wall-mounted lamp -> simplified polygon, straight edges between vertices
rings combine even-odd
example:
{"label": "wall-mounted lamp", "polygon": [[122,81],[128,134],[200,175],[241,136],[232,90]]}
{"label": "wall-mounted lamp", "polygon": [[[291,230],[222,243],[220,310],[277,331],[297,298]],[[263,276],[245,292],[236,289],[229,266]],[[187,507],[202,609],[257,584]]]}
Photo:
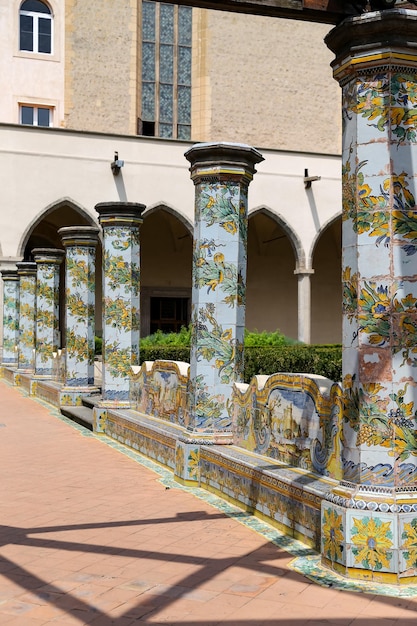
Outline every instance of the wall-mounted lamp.
{"label": "wall-mounted lamp", "polygon": [[308,169],[305,169],[304,178],[305,189],[311,188],[311,186],[312,182],[316,181],[321,180],[321,176],[309,176],[308,171]]}
{"label": "wall-mounted lamp", "polygon": [[120,169],[124,166],[124,161],[119,159],[119,156],[117,150],[114,154],[114,160],[111,164],[111,167],[113,175],[116,176],[120,173]]}

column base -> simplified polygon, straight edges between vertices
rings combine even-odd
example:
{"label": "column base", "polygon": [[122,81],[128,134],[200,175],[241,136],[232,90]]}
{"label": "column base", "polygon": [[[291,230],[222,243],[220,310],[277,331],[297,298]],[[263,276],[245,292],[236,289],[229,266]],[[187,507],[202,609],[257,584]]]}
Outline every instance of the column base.
{"label": "column base", "polygon": [[183,485],[195,487],[199,487],[200,471],[200,445],[196,443],[186,443],[185,441],[177,440],[175,447],[175,462],[174,477],[176,481]]}
{"label": "column base", "polygon": [[60,391],[60,406],[82,406],[82,398],[89,395],[96,394],[100,393],[100,388],[96,386],[92,385],[88,385],[84,386],[63,386]]}
{"label": "column base", "polygon": [[101,400],[94,406],[93,413],[93,431],[98,434],[105,434],[106,428],[107,413],[109,409],[117,410],[130,409],[130,401],[114,400]]}
{"label": "column base", "polygon": [[387,488],[376,486],[358,485],[342,481],[321,503],[321,549],[322,565],[348,578],[391,584],[417,584],[417,488]]}
{"label": "column base", "polygon": [[206,446],[215,445],[229,445],[233,444],[233,433],[229,432],[196,432],[187,429],[176,441],[175,452],[175,463],[174,476],[176,481],[184,485],[191,486],[199,486],[200,478],[200,449],[202,445]]}

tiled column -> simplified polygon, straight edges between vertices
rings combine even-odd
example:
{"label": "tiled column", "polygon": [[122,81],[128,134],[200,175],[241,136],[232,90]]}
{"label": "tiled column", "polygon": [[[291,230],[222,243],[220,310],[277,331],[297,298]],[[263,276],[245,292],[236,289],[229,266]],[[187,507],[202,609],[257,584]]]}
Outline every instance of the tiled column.
{"label": "tiled column", "polygon": [[66,375],[64,387],[61,391],[60,403],[69,405],[80,404],[82,394],[90,392],[89,386],[94,385],[95,313],[95,257],[99,231],[98,227],[82,226],[61,228],[58,233],[61,237],[66,253],[65,265],[66,279],[66,347],[65,355],[66,363]]}
{"label": "tiled column", "polygon": [[36,307],[36,338],[35,361],[35,377],[51,378],[54,370],[54,355],[60,347],[59,328],[59,298],[60,266],[65,255],[64,251],[58,249],[38,248],[31,251],[37,266]]}
{"label": "tiled column", "polygon": [[192,316],[192,340],[190,370],[191,393],[190,398],[191,431],[205,433],[230,434],[231,420],[229,409],[232,385],[236,381],[241,381],[243,374],[243,347],[245,316],[247,243],[247,191],[255,171],[255,165],[264,159],[253,147],[241,144],[214,143],[210,144],[196,144],[185,155],[190,162],[191,177],[196,187],[193,269]]}
{"label": "tiled column", "polygon": [[8,366],[16,366],[18,361],[18,352],[19,320],[19,278],[16,270],[9,269],[5,269],[1,271],[3,281],[3,351],[2,364]]}
{"label": "tiled column", "polygon": [[99,220],[103,230],[103,373],[102,392],[103,402],[115,406],[127,406],[129,402],[129,376],[131,365],[139,365],[140,307],[140,226],[143,220],[141,216],[146,206],[136,203],[112,202],[98,204],[95,208],[99,215]]}
{"label": "tiled column", "polygon": [[298,280],[298,340],[307,344],[311,343],[311,275],[314,274],[314,270],[303,268],[295,270]]}
{"label": "tiled column", "polygon": [[322,509],[322,555],[326,564],[349,576],[389,582],[417,582],[417,360],[417,213],[416,209],[417,111],[417,13],[408,9],[369,13],[345,21],[327,36],[326,42],[336,56],[333,66],[335,77],[343,88],[343,329],[344,449],[343,453],[344,481],[329,496]]}
{"label": "tiled column", "polygon": [[18,370],[26,372],[34,371],[35,341],[36,311],[36,281],[37,265],[33,262],[17,262],[19,281],[19,334],[18,357]]}

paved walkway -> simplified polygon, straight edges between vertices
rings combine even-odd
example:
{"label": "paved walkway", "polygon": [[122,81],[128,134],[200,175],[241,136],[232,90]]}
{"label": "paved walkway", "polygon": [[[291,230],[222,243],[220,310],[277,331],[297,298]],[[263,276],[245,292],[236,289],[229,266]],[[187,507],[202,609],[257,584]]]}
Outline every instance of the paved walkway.
{"label": "paved walkway", "polygon": [[347,625],[364,626],[415,625],[417,617],[417,598],[392,598],[348,592],[317,586],[287,567],[293,557],[258,533],[186,490],[163,484],[157,474],[91,434],[83,436],[83,432],[58,417],[56,413],[0,380],[0,626],[64,626],[86,624],[97,626],[144,624],[255,626]]}

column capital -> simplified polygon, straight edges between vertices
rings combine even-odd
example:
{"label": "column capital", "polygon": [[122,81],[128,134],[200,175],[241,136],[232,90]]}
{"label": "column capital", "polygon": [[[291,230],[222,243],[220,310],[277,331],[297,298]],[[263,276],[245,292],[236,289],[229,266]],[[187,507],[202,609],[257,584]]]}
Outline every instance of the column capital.
{"label": "column capital", "polygon": [[294,274],[296,275],[303,276],[313,275],[315,272],[315,270],[311,268],[305,268],[299,267],[294,270]]}
{"label": "column capital", "polygon": [[42,263],[51,263],[60,264],[65,256],[65,251],[60,249],[50,248],[36,248],[31,251],[35,261],[37,264]]}
{"label": "column capital", "polygon": [[230,180],[236,179],[239,180],[246,179],[247,183],[251,181],[255,172],[255,165],[265,159],[258,150],[248,145],[236,143],[222,142],[214,142],[212,143],[198,143],[191,147],[184,155],[191,164],[190,170],[193,183],[197,184],[203,179]]}
{"label": "column capital", "polygon": [[18,276],[17,269],[2,269],[0,271],[3,281],[18,281]]}
{"label": "column capital", "polygon": [[141,225],[143,221],[142,214],[147,207],[143,204],[132,202],[102,202],[95,205],[95,209],[99,214],[99,221],[102,227],[109,226],[137,226]]}
{"label": "column capital", "polygon": [[73,246],[97,246],[98,242],[100,229],[98,227],[90,226],[72,226],[68,227],[59,228],[58,233],[60,236],[64,247]]}
{"label": "column capital", "polygon": [[36,276],[37,265],[35,262],[25,261],[21,261],[23,262],[18,262],[16,263],[17,267],[17,272],[19,276],[28,275],[32,275]]}
{"label": "column capital", "polygon": [[417,61],[417,11],[404,9],[394,9],[385,11],[366,13],[356,17],[346,19],[338,26],[331,30],[325,38],[325,42],[328,47],[336,56],[332,64],[334,78],[343,85],[360,72],[393,64],[402,67],[415,68]]}

